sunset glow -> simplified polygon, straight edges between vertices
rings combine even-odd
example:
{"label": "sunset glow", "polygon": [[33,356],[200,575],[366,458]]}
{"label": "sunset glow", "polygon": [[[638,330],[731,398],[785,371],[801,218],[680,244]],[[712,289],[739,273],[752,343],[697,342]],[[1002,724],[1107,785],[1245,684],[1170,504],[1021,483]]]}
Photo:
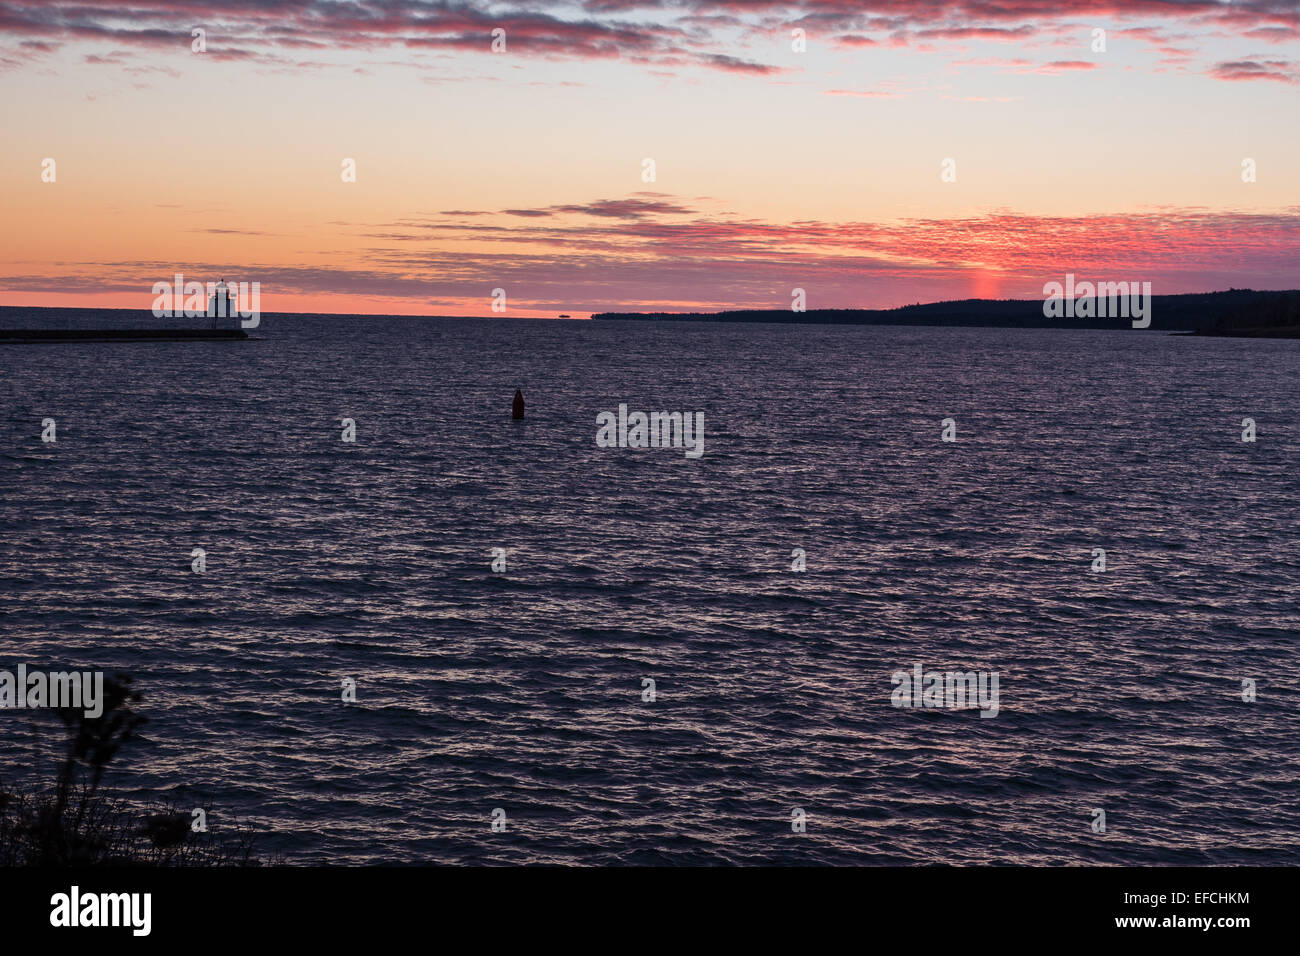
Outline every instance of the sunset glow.
{"label": "sunset glow", "polygon": [[[493,288],[505,288],[511,316],[587,315],[598,310],[788,308],[792,287],[806,288],[809,308],[878,307],[971,296],[1032,298],[1067,271],[1152,282],[1157,293],[1294,288],[1300,252],[1299,10],[1292,2],[934,2],[655,3],[620,0],[556,5],[329,2],[193,5],[170,0],[119,3],[0,1],[0,84],[4,229],[0,305],[149,307],[151,284],[174,275],[260,281],[265,311],[487,315]],[[56,161],[54,182],[42,181],[44,159]],[[493,52],[493,29],[505,30],[505,50]],[[195,28],[204,29],[205,50],[193,51]],[[354,159],[355,183],[340,173]]]}

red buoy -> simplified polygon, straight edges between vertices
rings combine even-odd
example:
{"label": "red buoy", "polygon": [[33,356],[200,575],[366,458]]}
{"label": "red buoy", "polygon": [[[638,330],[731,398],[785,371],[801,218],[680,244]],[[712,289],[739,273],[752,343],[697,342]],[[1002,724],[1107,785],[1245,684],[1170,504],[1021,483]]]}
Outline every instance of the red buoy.
{"label": "red buoy", "polygon": [[525,418],[525,403],[522,395],[521,390],[517,389],[512,404],[512,419],[518,420]]}

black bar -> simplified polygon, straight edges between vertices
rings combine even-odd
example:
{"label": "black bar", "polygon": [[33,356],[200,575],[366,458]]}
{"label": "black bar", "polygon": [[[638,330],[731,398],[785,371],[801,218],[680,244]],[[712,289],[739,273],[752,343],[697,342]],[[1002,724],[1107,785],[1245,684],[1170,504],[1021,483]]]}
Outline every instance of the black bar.
{"label": "black bar", "polygon": [[[7,944],[31,937],[59,940],[221,944],[277,941],[369,944],[402,940],[455,950],[560,940],[663,946],[753,938],[769,947],[786,934],[810,947],[816,937],[832,936],[874,947],[885,940],[924,953],[974,945],[976,952],[1016,941],[1037,946],[1099,939],[1183,945],[1195,936],[1222,947],[1281,936],[1290,921],[1283,913],[1295,872],[1281,868],[712,868],[317,868],[265,867],[253,869],[190,869],[0,870],[0,912]],[[52,897],[76,885],[80,894],[150,893],[150,934],[137,938],[130,927],[51,927]],[[1163,926],[1163,920],[1247,920],[1249,925]],[[1154,926],[1116,925],[1128,918],[1154,919]]]}

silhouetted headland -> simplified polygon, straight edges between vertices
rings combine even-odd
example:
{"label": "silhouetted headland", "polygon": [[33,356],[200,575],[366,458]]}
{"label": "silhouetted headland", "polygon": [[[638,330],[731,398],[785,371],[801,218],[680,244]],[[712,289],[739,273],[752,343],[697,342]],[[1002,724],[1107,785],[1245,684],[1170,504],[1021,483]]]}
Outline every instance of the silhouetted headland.
{"label": "silhouetted headland", "polygon": [[1222,315],[1212,327],[1193,330],[1195,335],[1262,338],[1300,338],[1300,292],[1272,292],[1268,293],[1256,293],[1256,298]]}
{"label": "silhouetted headland", "polygon": [[[926,326],[1098,329],[1132,329],[1132,321],[1126,317],[1046,317],[1043,300],[1001,300],[969,299],[905,306],[892,309],[811,309],[800,313],[788,309],[722,311],[710,313],[633,313],[609,312],[592,314],[592,320],[634,320]],[[1218,292],[1151,296],[1151,329],[1167,331],[1187,331],[1202,335],[1269,337],[1300,337],[1300,291],[1275,292],[1232,289]]]}

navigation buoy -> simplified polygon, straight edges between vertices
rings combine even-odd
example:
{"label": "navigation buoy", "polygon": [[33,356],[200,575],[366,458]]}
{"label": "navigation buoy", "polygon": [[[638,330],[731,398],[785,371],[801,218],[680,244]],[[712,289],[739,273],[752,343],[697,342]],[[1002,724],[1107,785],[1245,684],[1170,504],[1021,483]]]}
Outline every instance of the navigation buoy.
{"label": "navigation buoy", "polygon": [[512,419],[518,420],[525,418],[525,403],[522,395],[521,390],[517,389],[512,404]]}

